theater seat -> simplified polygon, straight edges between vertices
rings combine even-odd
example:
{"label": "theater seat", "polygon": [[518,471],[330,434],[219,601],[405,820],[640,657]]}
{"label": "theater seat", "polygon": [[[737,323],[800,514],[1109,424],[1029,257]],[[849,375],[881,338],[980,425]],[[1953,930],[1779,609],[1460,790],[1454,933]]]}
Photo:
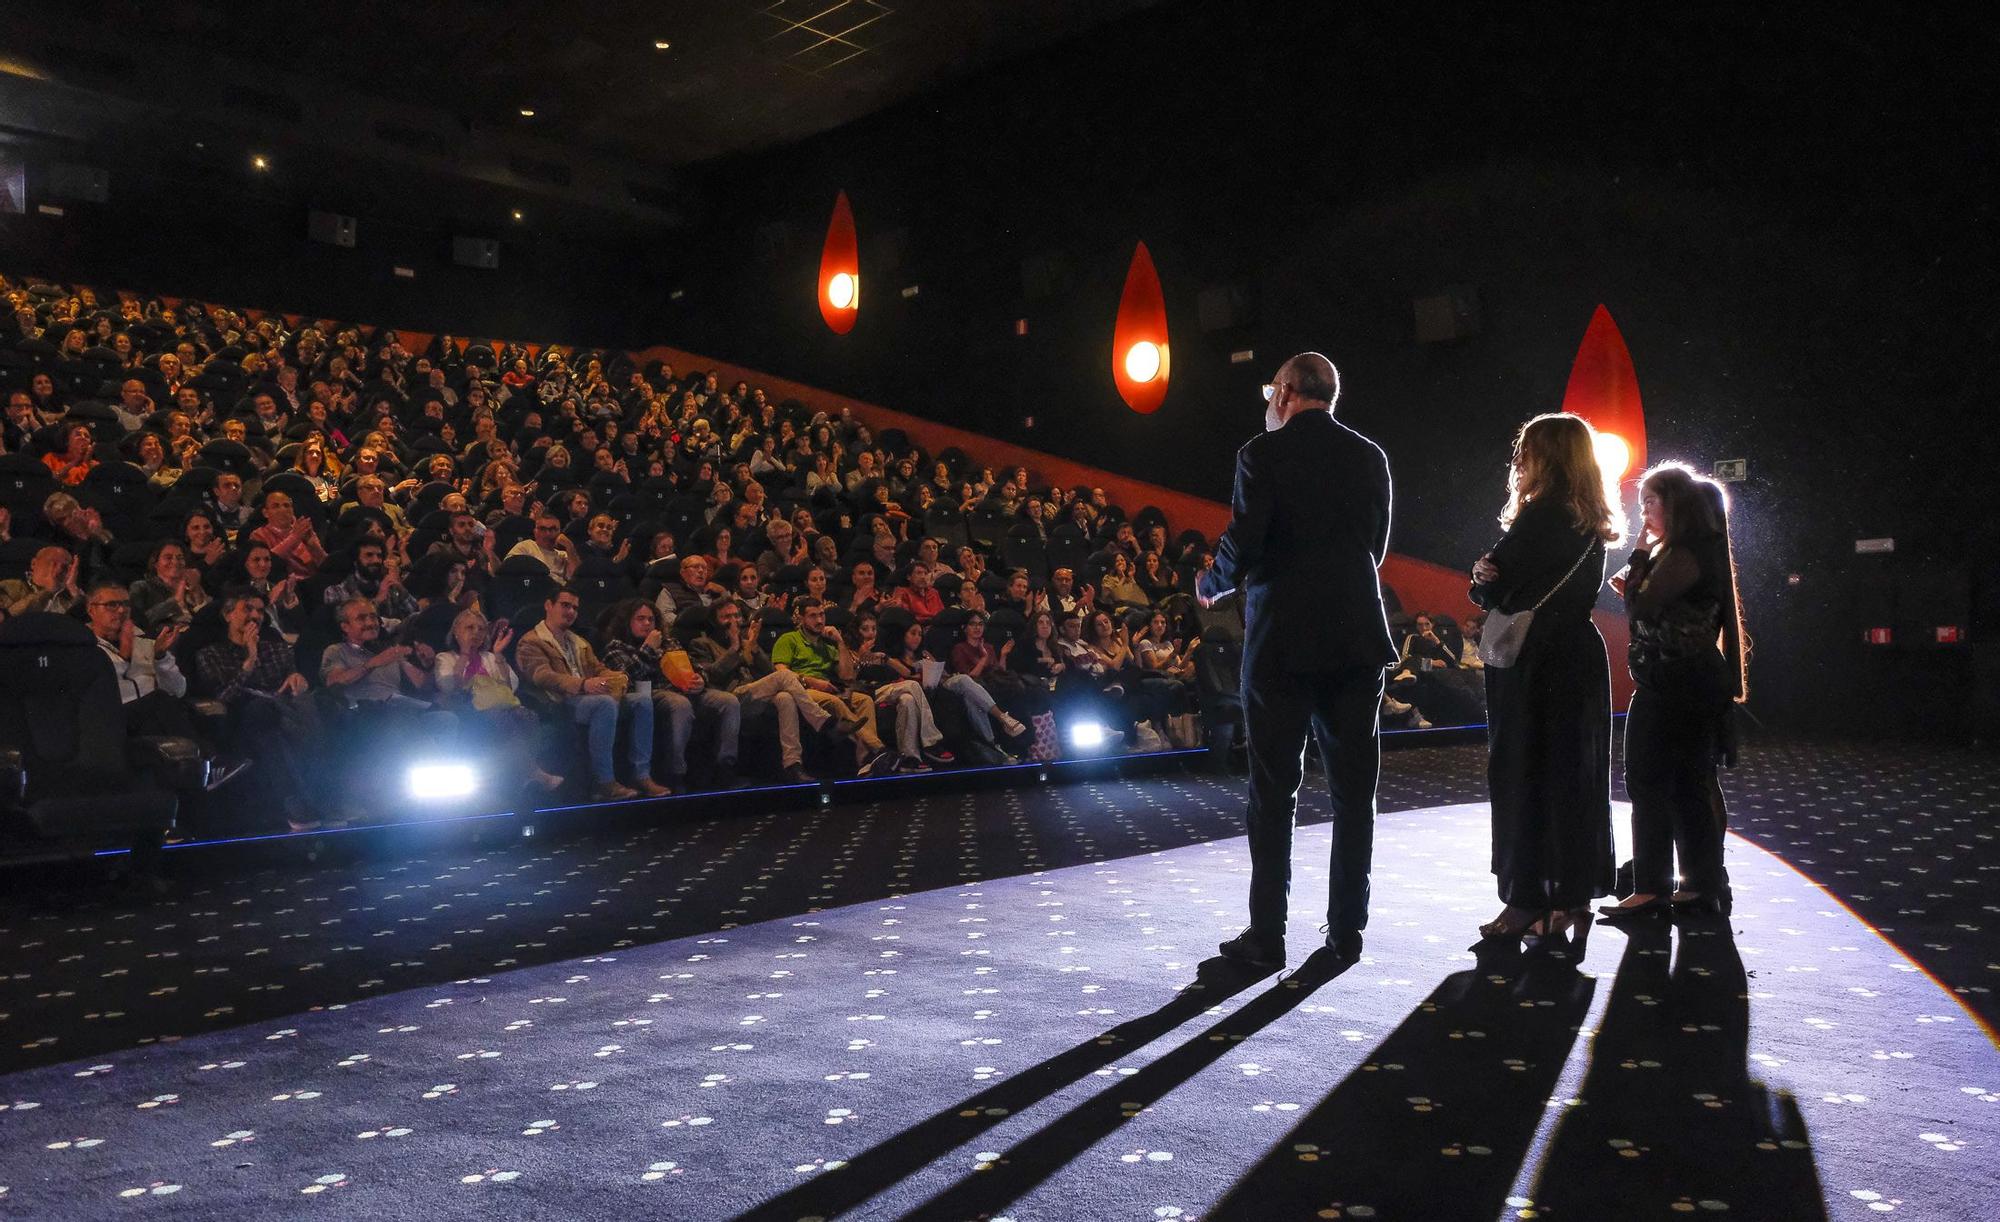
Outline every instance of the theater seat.
{"label": "theater seat", "polygon": [[156,835],[172,827],[178,810],[178,791],[198,790],[206,778],[206,766],[197,743],[183,738],[129,738],[114,671],[85,625],[67,616],[32,612],[0,624],[0,779],[0,807],[24,822],[38,841],[79,851]]}

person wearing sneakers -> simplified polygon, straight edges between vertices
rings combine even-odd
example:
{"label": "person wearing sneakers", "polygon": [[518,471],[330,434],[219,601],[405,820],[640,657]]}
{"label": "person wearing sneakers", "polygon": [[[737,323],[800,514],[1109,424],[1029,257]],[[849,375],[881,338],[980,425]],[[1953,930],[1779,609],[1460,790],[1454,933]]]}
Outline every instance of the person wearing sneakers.
{"label": "person wearing sneakers", "polygon": [[775,668],[760,644],[765,612],[752,613],[746,628],[741,607],[733,600],[720,603],[712,610],[696,606],[683,614],[678,623],[692,662],[713,690],[730,692],[738,698],[744,719],[754,718],[767,703],[776,716],[783,778],[791,784],[812,784],[817,780],[804,770],[800,722],[817,732],[850,736],[857,723],[833,716],[813,701],[795,671]]}
{"label": "person wearing sneakers", "polygon": [[[519,669],[532,685],[568,709],[574,721],[587,727],[594,796],[602,802],[639,796],[664,797],[672,792],[652,779],[653,703],[650,696],[629,690],[625,675],[604,666],[585,639],[571,630],[581,606],[576,593],[560,588],[545,601],[545,620],[523,638],[515,650]],[[621,711],[629,723],[630,762],[634,787],[622,786],[616,778],[613,754]]]}
{"label": "person wearing sneakers", "polygon": [[1011,678],[1007,661],[1016,644],[1010,639],[998,650],[985,637],[987,618],[983,612],[974,611],[968,614],[963,624],[964,637],[952,646],[948,665],[951,673],[942,685],[964,700],[975,732],[995,743],[1011,763],[1014,758],[1004,744],[1026,733],[1026,726],[1000,707],[990,689],[993,679],[1003,676]]}
{"label": "person wearing sneakers", "polygon": [[894,770],[898,758],[885,747],[877,731],[875,699],[869,692],[845,690],[844,684],[854,681],[858,665],[839,630],[826,624],[826,602],[808,597],[794,602],[792,610],[796,627],[778,638],[771,652],[773,666],[796,673],[811,700],[836,717],[853,724],[857,775],[866,776]]}

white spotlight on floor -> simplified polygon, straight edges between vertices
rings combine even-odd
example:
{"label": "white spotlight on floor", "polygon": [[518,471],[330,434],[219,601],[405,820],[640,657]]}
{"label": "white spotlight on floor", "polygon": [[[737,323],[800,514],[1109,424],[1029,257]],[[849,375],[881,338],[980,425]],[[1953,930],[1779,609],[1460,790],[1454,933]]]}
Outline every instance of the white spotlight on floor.
{"label": "white spotlight on floor", "polygon": [[1102,747],[1107,739],[1106,727],[1101,723],[1093,720],[1079,720],[1069,727],[1069,737],[1071,746],[1080,750],[1094,750]]}
{"label": "white spotlight on floor", "polygon": [[439,800],[468,797],[477,789],[477,774],[471,765],[460,762],[431,762],[411,765],[406,774],[407,788],[411,797],[421,800]]}

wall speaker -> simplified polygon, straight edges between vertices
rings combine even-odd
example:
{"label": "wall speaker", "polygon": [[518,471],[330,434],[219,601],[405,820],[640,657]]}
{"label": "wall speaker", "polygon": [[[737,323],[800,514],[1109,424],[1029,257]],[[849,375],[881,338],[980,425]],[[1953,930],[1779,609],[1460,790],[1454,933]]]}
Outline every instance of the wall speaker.
{"label": "wall speaker", "polygon": [[1075,277],[1067,257],[1059,253],[1048,253],[1030,257],[1022,262],[1021,269],[1023,296],[1030,301],[1038,301],[1065,295],[1073,288]]}
{"label": "wall speaker", "polygon": [[357,221],[355,217],[314,210],[310,210],[308,217],[308,235],[310,240],[345,248],[355,248]]}
{"label": "wall speaker", "polygon": [[1247,283],[1238,281],[1208,286],[1200,291],[1197,301],[1197,315],[1201,331],[1209,333],[1237,330],[1252,324],[1251,293]]}
{"label": "wall speaker", "polygon": [[487,269],[497,269],[500,261],[500,243],[497,239],[470,237],[460,235],[453,238],[453,260],[457,265]]}
{"label": "wall speaker", "polygon": [[109,202],[110,176],[108,169],[78,164],[57,162],[49,165],[48,192],[53,198],[101,204]]}
{"label": "wall speaker", "polygon": [[1416,340],[1423,343],[1446,342],[1470,337],[1480,333],[1482,324],[1480,299],[1477,287],[1472,285],[1452,285],[1435,295],[1413,299]]}

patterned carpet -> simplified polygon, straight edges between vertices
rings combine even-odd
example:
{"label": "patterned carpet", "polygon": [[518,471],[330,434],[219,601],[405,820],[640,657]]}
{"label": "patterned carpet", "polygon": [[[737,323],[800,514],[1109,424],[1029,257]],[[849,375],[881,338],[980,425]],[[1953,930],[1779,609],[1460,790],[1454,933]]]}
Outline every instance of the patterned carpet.
{"label": "patterned carpet", "polygon": [[[457,828],[401,858],[182,862],[179,892],[148,906],[50,874],[11,889],[0,923],[8,980],[0,995],[0,1214],[95,1217],[127,1204],[207,1216],[293,1212],[307,1196],[335,1193],[349,1211],[576,1213],[602,1202],[663,1217],[729,1216],[846,1160],[845,1182],[886,1193],[865,1215],[993,1216],[1148,1217],[1238,1216],[1248,1200],[1288,1200],[1311,1216],[1652,1216],[1732,1206],[1737,1217],[1798,1217],[1815,1165],[1838,1215],[1972,1216],[1937,1198],[1937,1177],[1987,1177],[1956,1199],[1990,1201],[2000,1072],[1985,1034],[1906,962],[1794,874],[1740,842],[1737,930],[1689,928],[1668,948],[1599,930],[1587,968],[1617,973],[1608,986],[1559,962],[1474,963],[1458,937],[1492,908],[1479,811],[1429,811],[1482,790],[1483,750],[1429,747],[1388,756],[1384,829],[1369,963],[1315,990],[1265,982],[1173,995],[1240,906],[1239,779],[1186,774],[919,796],[534,840]],[[1729,779],[1736,830],[1823,882],[1976,1010],[1993,1015],[1991,909],[1977,885],[1995,870],[1993,758],[1880,744],[1759,747]],[[1432,1140],[1456,1170],[1436,1177],[1379,1174]],[[1463,1041],[1506,1020],[1507,1057],[1465,1059]],[[969,1131],[937,1105],[1001,1091]],[[1688,1099],[1726,1114],[1713,1134],[1691,1141]],[[1623,1185],[1646,1197],[1645,1211],[1575,1195]],[[879,1177],[884,1149],[930,1153],[899,1176]],[[1236,1106],[1211,1092],[1240,1078],[1261,1098]],[[1544,1104],[1625,1091],[1616,1109]],[[1480,1119],[1468,1129],[1409,1119],[1440,1113]],[[671,1186],[676,1203],[631,1195],[637,1185]],[[505,1206],[464,1195],[481,1187],[515,1194]],[[1664,1065],[1657,1084],[1612,1069]],[[1302,890],[1324,873],[1302,852]]]}

